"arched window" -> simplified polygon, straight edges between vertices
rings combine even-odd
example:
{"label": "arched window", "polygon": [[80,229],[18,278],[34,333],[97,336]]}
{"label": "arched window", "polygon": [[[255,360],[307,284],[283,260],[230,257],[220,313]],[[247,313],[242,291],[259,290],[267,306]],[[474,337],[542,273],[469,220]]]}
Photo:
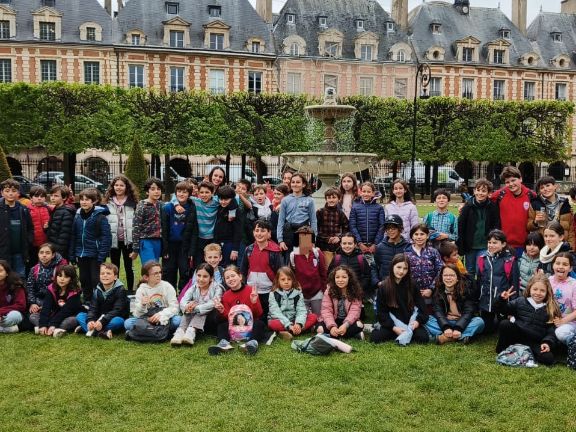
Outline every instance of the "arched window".
{"label": "arched window", "polygon": [[396,59],[397,62],[405,62],[405,51],[401,49],[397,52]]}
{"label": "arched window", "polygon": [[295,56],[299,56],[300,54],[300,47],[298,43],[297,42],[293,42],[290,46],[290,55]]}

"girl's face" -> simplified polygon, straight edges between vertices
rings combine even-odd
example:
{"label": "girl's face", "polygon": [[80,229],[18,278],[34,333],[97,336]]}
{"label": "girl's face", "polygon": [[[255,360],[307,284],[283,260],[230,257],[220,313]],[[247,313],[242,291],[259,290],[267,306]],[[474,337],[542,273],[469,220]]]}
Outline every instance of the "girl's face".
{"label": "girl's face", "polygon": [[353,179],[349,177],[343,177],[341,181],[342,189],[343,187],[344,191],[348,192],[352,190],[354,185]]}
{"label": "girl's face", "polygon": [[344,236],[346,237],[342,237],[340,244],[341,248],[344,253],[349,254],[355,249],[355,239],[352,237],[348,237]]}
{"label": "girl's face", "polygon": [[292,279],[289,275],[282,273],[279,276],[278,280],[278,284],[280,288],[286,291],[291,290],[293,285],[293,281]]}
{"label": "girl's face", "polygon": [[506,242],[503,242],[494,238],[489,238],[488,241],[487,248],[489,253],[493,255],[502,251],[506,246]]}
{"label": "girl's face", "polygon": [[201,269],[197,271],[196,278],[198,287],[204,289],[210,286],[211,281],[212,281],[209,273],[204,269]]}
{"label": "girl's face", "polygon": [[368,185],[364,185],[361,189],[361,196],[364,201],[368,202],[372,200],[374,198],[375,194],[374,190],[369,186]]}
{"label": "girl's face", "polygon": [[284,194],[281,192],[277,190],[274,190],[273,195],[274,199],[278,202],[281,202],[284,197]]}
{"label": "girl's face", "polygon": [[45,247],[40,248],[39,252],[38,253],[38,258],[41,263],[41,264],[46,265],[53,259],[54,255],[54,254],[50,248],[45,246]]}
{"label": "girl's face", "polygon": [[402,261],[395,264],[393,268],[393,274],[396,281],[397,282],[399,282],[407,275],[408,271],[408,266],[406,262]]}
{"label": "girl's face", "polygon": [[554,274],[558,279],[563,280],[567,279],[572,268],[569,259],[564,257],[558,257],[554,260],[553,267]]}
{"label": "girl's face", "polygon": [[291,185],[291,181],[293,174],[290,172],[286,172],[283,174],[282,181],[283,183],[290,187]]}
{"label": "girl's face", "polygon": [[155,201],[159,200],[161,196],[162,192],[160,187],[156,184],[152,184],[149,189],[147,193],[149,199]]}
{"label": "girl's face", "polygon": [[419,229],[413,233],[412,238],[414,245],[421,247],[425,246],[428,239],[428,234],[427,234],[423,231]]}
{"label": "girl's face", "polygon": [[57,285],[61,288],[66,288],[70,282],[71,281],[71,277],[68,276],[63,273],[61,273],[57,275],[56,279]]}
{"label": "girl's face", "polygon": [[526,252],[529,257],[533,258],[539,256],[540,250],[540,249],[537,245],[533,244],[530,244],[526,245]]}
{"label": "girl's face", "polygon": [[452,288],[457,284],[458,280],[457,275],[455,271],[451,269],[446,267],[443,271],[442,274],[442,281],[445,287],[450,289],[451,288]]}
{"label": "girl's face", "polygon": [[291,188],[294,193],[300,193],[302,192],[304,188],[304,184],[302,178],[299,176],[294,176],[291,178],[291,182],[290,184]]}
{"label": "girl's face", "polygon": [[547,293],[547,288],[545,284],[541,282],[536,282],[531,286],[530,291],[530,297],[538,304],[544,303],[546,301]]}
{"label": "girl's face", "polygon": [[115,195],[119,197],[123,197],[126,193],[126,184],[121,180],[117,180],[114,184],[113,188],[114,190]]}
{"label": "girl's face", "polygon": [[241,276],[235,271],[231,270],[229,270],[225,272],[224,277],[226,285],[232,290],[235,291],[241,288],[241,284],[242,280]]}
{"label": "girl's face", "polygon": [[262,189],[258,189],[254,191],[253,195],[255,200],[259,205],[263,205],[265,203],[266,197],[266,193]]}
{"label": "girl's face", "polygon": [[7,273],[6,269],[2,266],[0,264],[0,282],[4,281],[7,277]]}
{"label": "girl's face", "polygon": [[147,284],[152,287],[156,286],[157,285],[161,282],[162,276],[162,271],[160,266],[154,266],[149,270]]}
{"label": "girl's face", "polygon": [[550,249],[554,249],[555,248],[564,240],[564,236],[563,235],[559,235],[556,231],[549,229],[545,229],[544,232],[544,237],[545,243]]}
{"label": "girl's face", "polygon": [[212,174],[210,181],[217,187],[221,185],[224,179],[225,174],[223,170],[217,169]]}
{"label": "girl's face", "polygon": [[340,269],[341,270],[337,270],[334,276],[335,281],[335,285],[341,290],[345,289],[348,285],[349,279],[348,273],[344,270]]}
{"label": "girl's face", "polygon": [[406,192],[405,188],[404,187],[401,183],[395,183],[393,187],[393,192],[394,196],[398,199],[403,199]]}

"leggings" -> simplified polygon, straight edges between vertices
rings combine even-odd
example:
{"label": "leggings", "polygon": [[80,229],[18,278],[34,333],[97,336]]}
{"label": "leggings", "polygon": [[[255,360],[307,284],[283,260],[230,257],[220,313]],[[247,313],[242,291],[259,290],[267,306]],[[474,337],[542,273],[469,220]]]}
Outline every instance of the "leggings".
{"label": "leggings", "polygon": [[110,256],[111,262],[119,268],[120,268],[120,260],[122,255],[123,260],[127,283],[126,288],[129,292],[134,290],[134,273],[132,264],[132,260],[129,256],[132,250],[131,246],[126,245],[123,241],[118,241],[118,248],[112,248],[110,251]]}

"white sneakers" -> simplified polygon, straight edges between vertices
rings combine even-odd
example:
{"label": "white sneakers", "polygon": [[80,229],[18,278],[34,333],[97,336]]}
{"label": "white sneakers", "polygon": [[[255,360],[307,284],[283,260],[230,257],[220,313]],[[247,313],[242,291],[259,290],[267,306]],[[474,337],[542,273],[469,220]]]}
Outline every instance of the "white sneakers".
{"label": "white sneakers", "polygon": [[13,325],[15,326],[11,326],[3,327],[5,326],[0,326],[0,333],[7,333],[5,334],[12,333],[17,333],[19,330],[17,325]]}
{"label": "white sneakers", "polygon": [[177,328],[172,339],[171,338],[170,344],[173,346],[178,346],[182,345],[183,338],[185,334],[184,330],[180,328]]}
{"label": "white sneakers", "polygon": [[171,346],[189,345],[193,345],[196,337],[196,333],[194,328],[189,327],[185,332],[182,328],[178,328],[175,332],[173,337],[170,342]]}
{"label": "white sneakers", "polygon": [[60,338],[63,336],[67,333],[66,330],[60,328],[56,328],[53,333],[53,337],[56,338]]}

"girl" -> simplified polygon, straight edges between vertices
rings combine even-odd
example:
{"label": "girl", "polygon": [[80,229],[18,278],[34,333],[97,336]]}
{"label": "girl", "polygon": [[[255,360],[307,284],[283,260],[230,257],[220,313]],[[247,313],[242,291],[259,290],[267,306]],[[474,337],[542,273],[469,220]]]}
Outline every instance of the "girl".
{"label": "girl", "polygon": [[331,262],[328,268],[329,273],[333,271],[335,267],[342,265],[347,266],[353,272],[360,283],[365,297],[367,294],[372,292],[371,285],[371,270],[366,258],[361,252],[357,246],[355,239],[352,233],[348,232],[342,235],[340,243],[340,247],[337,251],[334,258]]}
{"label": "girl", "polygon": [[216,193],[218,189],[221,185],[225,185],[227,182],[226,178],[226,174],[223,168],[219,166],[214,166],[211,170],[208,175],[208,181],[212,183],[215,187],[215,189],[214,193]]}
{"label": "girl", "polygon": [[478,256],[476,277],[478,286],[480,287],[479,304],[481,316],[484,321],[486,332],[491,334],[496,328],[494,302],[499,298],[501,293],[512,288],[516,289],[519,285],[519,274],[517,261],[514,256],[507,247],[506,236],[501,230],[494,229],[488,233],[487,253]]}
{"label": "girl", "polygon": [[282,175],[282,183],[289,187],[290,189],[291,185],[291,180],[294,173],[292,171],[286,170]]}
{"label": "girl", "polygon": [[392,184],[392,191],[389,203],[385,207],[385,211],[387,215],[396,214],[402,218],[403,222],[403,229],[402,236],[409,242],[411,237],[410,233],[413,227],[419,224],[419,220],[417,208],[412,201],[411,193],[407,182],[401,179],[396,179]]}
{"label": "girl", "polygon": [[[130,318],[125,321],[124,326],[127,331],[131,330],[134,326],[137,318],[147,316],[148,322],[155,325],[160,324],[165,325],[169,324],[172,331],[176,329],[180,324],[179,308],[175,288],[167,282],[162,280],[162,272],[161,265],[154,261],[148,261],[141,269],[141,279],[135,297],[135,307],[133,313],[134,317]],[[150,317],[148,315],[156,310]]]}
{"label": "girl", "polygon": [[429,317],[426,328],[432,337],[440,344],[451,342],[461,341],[466,344],[475,336],[481,333],[484,327],[484,321],[476,315],[479,309],[469,280],[463,277],[457,267],[452,264],[445,264],[436,282],[436,288],[433,299],[433,306],[434,314]]}
{"label": "girl", "polygon": [[[353,233],[355,238],[362,253],[372,255],[376,250],[376,246],[383,240],[383,230],[385,215],[383,207],[375,201],[375,186],[370,182],[364,182],[360,188],[360,199],[354,202],[350,214],[349,230]],[[368,259],[373,261],[372,256]]]}
{"label": "girl", "polygon": [[293,336],[297,336],[306,331],[316,324],[317,320],[317,316],[313,313],[308,314],[303,295],[298,282],[294,273],[290,267],[281,267],[276,274],[271,291],[269,295],[269,305],[268,326],[270,330],[278,332],[281,338],[285,340],[291,340]]}
{"label": "girl", "polygon": [[322,301],[322,306],[320,322],[317,329],[318,333],[323,333],[327,332],[331,337],[340,338],[358,337],[364,341],[363,327],[363,323],[359,321],[362,307],[362,289],[354,273],[347,266],[338,266],[329,274],[328,287],[325,292]]}
{"label": "girl", "polygon": [[133,222],[135,210],[138,200],[135,184],[124,175],[117,175],[110,183],[104,197],[104,203],[107,207],[110,213],[107,217],[109,222],[112,236],[112,246],[110,252],[110,256],[111,262],[120,268],[120,258],[123,258],[125,272],[128,292],[133,292],[134,286],[134,274],[130,254],[132,250],[133,235]]}
{"label": "girl", "polygon": [[424,302],[419,291],[412,280],[410,262],[407,256],[402,253],[395,256],[392,261],[389,275],[383,282],[377,292],[377,319],[381,327],[371,333],[371,342],[380,343],[395,339],[400,345],[406,345],[411,342],[420,343],[425,343],[429,342],[429,336],[424,326],[428,320]]}
{"label": "girl", "polygon": [[544,240],[545,246],[540,251],[540,263],[537,270],[549,275],[553,273],[552,262],[556,254],[560,252],[566,252],[570,251],[570,247],[568,243],[564,241],[565,232],[564,229],[558,221],[551,221],[546,227],[544,231]]}
{"label": "girl", "polygon": [[520,292],[522,296],[527,285],[528,281],[535,273],[540,263],[540,252],[544,245],[544,237],[538,232],[532,232],[527,235],[527,238],[525,244],[525,249],[519,261]]}
{"label": "girl", "polygon": [[164,204],[161,200],[163,189],[163,184],[158,178],[149,178],[144,185],[144,190],[147,195],[147,198],[138,202],[134,215],[133,225],[132,246],[133,251],[130,255],[130,259],[134,259],[140,254],[141,265],[144,265],[152,260],[159,262],[162,250],[161,229],[161,210]]}
{"label": "girl", "polygon": [[196,270],[196,283],[188,289],[180,302],[180,308],[183,314],[182,320],[171,341],[171,346],[178,346],[184,344],[193,345],[195,341],[197,331],[211,334],[215,334],[217,315],[214,311],[214,300],[221,297],[223,293],[222,285],[214,283],[214,269],[209,263],[201,263]]}
{"label": "girl", "polygon": [[313,199],[309,197],[307,189],[308,183],[304,176],[299,173],[294,173],[291,179],[291,185],[292,193],[281,201],[279,214],[277,232],[277,237],[279,241],[279,245],[282,251],[292,250],[293,246],[298,246],[298,239],[295,233],[297,229],[303,226],[310,226],[315,234],[317,234],[317,225],[315,208]]}
{"label": "girl", "polygon": [[420,223],[412,227],[410,231],[410,236],[413,244],[406,249],[406,255],[409,259],[412,270],[412,276],[417,289],[419,289],[422,296],[429,307],[431,313],[432,295],[436,280],[443,266],[443,262],[438,250],[428,245],[429,229],[425,224]]}
{"label": "girl", "polygon": [[19,331],[18,324],[21,324],[26,308],[26,294],[24,284],[17,273],[12,270],[8,262],[4,260],[0,260],[0,333],[15,333]]}
{"label": "girl", "polygon": [[358,184],[356,176],[352,173],[348,172],[342,175],[340,182],[340,192],[341,194],[340,205],[346,216],[350,219],[350,214],[352,207],[353,202],[358,198]]}
{"label": "girl", "polygon": [[252,210],[256,219],[263,219],[270,220],[272,210],[270,209],[271,203],[266,194],[266,186],[262,185],[254,185],[252,196],[250,197],[250,201],[252,206]]}
{"label": "girl", "polygon": [[495,352],[499,353],[511,345],[516,344],[528,345],[531,349],[537,362],[551,366],[554,362],[554,355],[552,351],[555,347],[557,341],[554,331],[553,320],[561,316],[560,311],[554,297],[550,283],[547,277],[541,274],[536,274],[530,280],[522,297],[509,301],[514,292],[514,287],[501,292],[496,301],[496,308],[500,313],[514,317],[514,321],[506,319],[500,323],[498,341]]}
{"label": "girl", "polygon": [[555,334],[559,341],[565,344],[576,334],[576,279],[569,276],[573,265],[573,257],[571,253],[567,252],[560,252],[555,257],[552,264],[554,273],[549,279],[551,285],[554,293],[554,297],[558,304],[561,316],[554,319],[554,324],[556,328]]}
{"label": "girl", "polygon": [[61,266],[67,264],[67,261],[58,253],[53,245],[49,243],[45,243],[40,246],[38,253],[38,262],[31,270],[27,280],[26,287],[28,296],[29,312],[30,313],[29,320],[35,327],[39,327],[40,312],[48,291],[48,286],[52,283],[56,273],[56,269]]}
{"label": "girl", "polygon": [[45,299],[40,313],[38,334],[46,336],[61,337],[69,331],[73,331],[78,324],[76,319],[76,315],[83,310],[81,300],[81,292],[75,267],[71,265],[65,265],[57,268],[53,283],[48,288],[48,293]]}

